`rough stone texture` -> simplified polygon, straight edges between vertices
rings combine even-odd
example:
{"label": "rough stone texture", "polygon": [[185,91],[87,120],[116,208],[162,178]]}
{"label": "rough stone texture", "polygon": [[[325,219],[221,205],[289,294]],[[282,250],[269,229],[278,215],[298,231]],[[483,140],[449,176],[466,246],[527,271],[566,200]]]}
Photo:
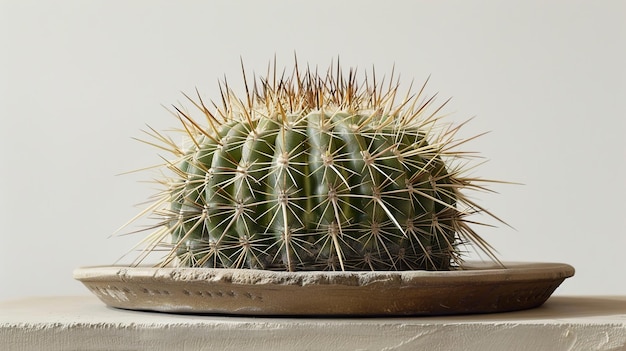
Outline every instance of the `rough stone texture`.
{"label": "rough stone texture", "polygon": [[436,272],[420,271],[379,272],[277,272],[241,269],[119,267],[97,267],[77,269],[73,275],[107,305],[120,308],[167,312],[222,313],[246,315],[351,315],[432,315],[512,311],[540,306],[564,280],[574,274],[574,267],[559,263],[507,263],[506,268],[484,265],[465,270]]}
{"label": "rough stone texture", "polygon": [[22,350],[232,350],[417,350],[482,350],[538,351],[583,350],[626,350],[626,296],[612,297],[552,297],[541,307],[525,311],[479,315],[434,317],[360,318],[275,318],[184,315],[120,310],[105,306],[93,296],[28,298],[0,303],[0,349],[5,351]]}

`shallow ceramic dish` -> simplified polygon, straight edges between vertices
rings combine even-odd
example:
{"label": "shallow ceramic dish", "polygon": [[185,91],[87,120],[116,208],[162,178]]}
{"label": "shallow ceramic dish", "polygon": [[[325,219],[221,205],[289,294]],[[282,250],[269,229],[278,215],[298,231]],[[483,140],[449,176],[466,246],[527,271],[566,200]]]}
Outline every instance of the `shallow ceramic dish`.
{"label": "shallow ceramic dish", "polygon": [[282,272],[241,269],[123,267],[117,266],[88,267],[75,269],[74,276],[107,305],[123,309],[202,314],[335,316],[418,315],[439,315],[502,312],[532,308],[542,305],[565,279],[574,275],[574,267],[560,263],[504,263],[506,268],[487,264],[468,264],[464,270],[439,272],[421,271],[375,272]]}

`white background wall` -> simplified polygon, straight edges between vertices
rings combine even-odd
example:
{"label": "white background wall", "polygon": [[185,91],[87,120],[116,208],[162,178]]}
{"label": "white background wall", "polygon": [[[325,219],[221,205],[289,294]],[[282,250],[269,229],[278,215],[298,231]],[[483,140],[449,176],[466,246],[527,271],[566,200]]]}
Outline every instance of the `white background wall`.
{"label": "white background wall", "polygon": [[561,294],[626,294],[625,232],[626,158],[626,4],[622,1],[313,1],[124,2],[120,1],[0,1],[0,299],[43,294],[87,294],[86,290],[70,276],[77,266],[111,264],[140,238],[107,238],[139,210],[132,205],[144,201],[152,192],[151,184],[139,183],[153,174],[114,175],[158,162],[157,151],[133,140],[147,124],[161,130],[177,123],[161,106],[184,100],[180,92],[193,93],[196,86],[206,99],[219,97],[216,83],[225,73],[233,84],[240,82],[240,55],[250,71],[263,72],[275,53],[280,64],[291,65],[294,50],[301,60],[324,67],[338,54],[344,66],[367,68],[374,64],[379,74],[388,73],[394,62],[406,87],[414,77],[417,83],[432,75],[428,92],[454,98],[448,108],[453,122],[476,116],[462,135],[493,131],[467,146],[472,150],[480,150],[490,161],[475,174],[526,184],[493,187],[500,195],[478,194],[480,202],[510,223],[516,230],[504,226],[480,230],[506,261],[563,261],[575,266],[578,274],[557,290]]}

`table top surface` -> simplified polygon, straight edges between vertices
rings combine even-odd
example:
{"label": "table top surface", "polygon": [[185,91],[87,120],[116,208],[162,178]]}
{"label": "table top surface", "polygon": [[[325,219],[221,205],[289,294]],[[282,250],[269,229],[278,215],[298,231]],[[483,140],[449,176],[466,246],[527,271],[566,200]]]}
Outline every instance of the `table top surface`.
{"label": "table top surface", "polygon": [[626,350],[626,296],[553,296],[541,307],[529,310],[505,313],[434,317],[336,318],[312,318],[248,317],[216,315],[188,315],[122,310],[108,307],[94,296],[61,296],[57,297],[36,297],[0,302],[0,349],[5,350],[86,350],[90,351],[147,350],[154,351],[183,349],[188,350],[335,350],[380,350],[485,351],[583,351],[594,350],[605,351]]}
{"label": "table top surface", "polygon": [[124,310],[107,307],[94,296],[63,296],[31,297],[0,302],[0,326],[27,324],[66,323],[76,324],[107,323],[121,324],[126,323],[149,325],[167,325],[221,323],[227,324],[240,323],[246,324],[255,323],[278,325],[283,323],[298,324],[324,323],[371,324],[381,323],[388,324],[478,324],[482,323],[549,324],[613,324],[626,326],[626,296],[556,296],[552,297],[543,305],[538,308],[514,312],[486,314],[431,317],[328,318],[294,317],[283,318],[279,317],[255,317],[212,315],[188,315]]}

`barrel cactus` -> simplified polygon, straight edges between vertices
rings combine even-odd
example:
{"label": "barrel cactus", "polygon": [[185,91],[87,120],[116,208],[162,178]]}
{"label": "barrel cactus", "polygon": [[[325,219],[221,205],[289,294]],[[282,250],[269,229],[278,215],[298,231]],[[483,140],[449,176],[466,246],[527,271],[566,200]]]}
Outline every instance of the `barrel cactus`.
{"label": "barrel cactus", "polygon": [[481,180],[465,175],[468,154],[455,149],[464,142],[455,136],[459,127],[440,123],[442,105],[434,106],[435,97],[423,97],[424,86],[416,93],[399,94],[398,80],[378,81],[373,73],[360,82],[354,69],[346,73],[334,66],[323,75],[309,69],[301,71],[296,64],[292,75],[277,76],[276,68],[249,86],[244,72],[245,96],[239,99],[225,81],[220,84],[221,104],[206,104],[200,96],[188,100],[205,116],[202,124],[183,108],[175,107],[172,111],[180,120],[186,140],[180,144],[153,129],[149,134],[158,140],[148,142],[172,153],[165,166],[170,171],[160,182],[165,187],[147,211],[161,218],[146,241],[145,252],[156,251],[165,246],[167,251],[160,264],[191,267],[240,268],[297,271],[308,270],[446,270],[462,265],[462,246],[472,243],[493,257],[490,247],[469,225],[468,215],[486,211],[465,196],[465,190],[482,189]]}

